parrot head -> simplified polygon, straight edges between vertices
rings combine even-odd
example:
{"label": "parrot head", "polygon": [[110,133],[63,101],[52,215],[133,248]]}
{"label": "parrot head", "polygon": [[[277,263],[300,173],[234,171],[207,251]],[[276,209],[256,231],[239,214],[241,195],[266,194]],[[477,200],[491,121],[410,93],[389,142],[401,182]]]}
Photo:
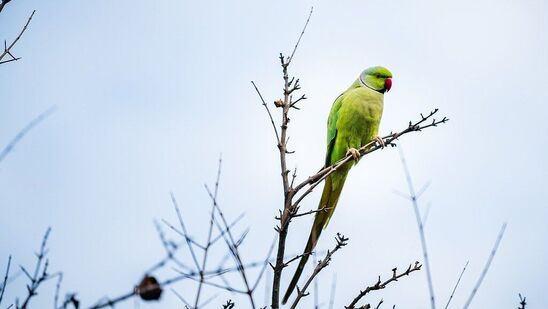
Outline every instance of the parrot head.
{"label": "parrot head", "polygon": [[366,69],[361,73],[359,78],[361,83],[367,87],[376,91],[382,93],[388,92],[391,88],[392,84],[392,73],[387,69],[383,67],[379,66],[374,66],[376,67],[371,67]]}

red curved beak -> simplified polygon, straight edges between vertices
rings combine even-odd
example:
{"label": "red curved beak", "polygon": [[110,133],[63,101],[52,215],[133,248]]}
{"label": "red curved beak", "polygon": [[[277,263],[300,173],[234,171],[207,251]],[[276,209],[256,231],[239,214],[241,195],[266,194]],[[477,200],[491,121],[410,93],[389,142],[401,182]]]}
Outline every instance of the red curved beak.
{"label": "red curved beak", "polygon": [[391,78],[387,78],[385,81],[385,88],[386,92],[390,91],[390,90],[392,86],[392,80]]}

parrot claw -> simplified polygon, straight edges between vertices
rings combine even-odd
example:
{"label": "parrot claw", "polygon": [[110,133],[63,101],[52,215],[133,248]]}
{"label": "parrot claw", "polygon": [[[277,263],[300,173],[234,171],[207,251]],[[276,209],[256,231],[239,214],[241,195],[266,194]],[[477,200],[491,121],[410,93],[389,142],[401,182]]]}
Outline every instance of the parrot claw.
{"label": "parrot claw", "polygon": [[374,139],[374,140],[378,145],[382,150],[385,146],[384,140],[379,136],[376,136]]}
{"label": "parrot claw", "polygon": [[349,148],[346,154],[346,155],[351,154],[354,159],[355,160],[357,161],[360,157],[360,153],[357,149],[353,148]]}

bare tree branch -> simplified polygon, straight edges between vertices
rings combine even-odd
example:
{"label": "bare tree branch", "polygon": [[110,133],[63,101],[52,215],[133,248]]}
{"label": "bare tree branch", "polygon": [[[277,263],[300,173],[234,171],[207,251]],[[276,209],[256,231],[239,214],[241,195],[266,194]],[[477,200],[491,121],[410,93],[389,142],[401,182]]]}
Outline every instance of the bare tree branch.
{"label": "bare tree branch", "polygon": [[349,309],[355,309],[357,304],[360,300],[362,298],[370,292],[372,291],[384,289],[387,285],[399,279],[404,276],[408,276],[411,273],[420,270],[422,266],[418,261],[413,265],[409,265],[408,269],[404,272],[398,275],[397,272],[397,268],[392,269],[392,277],[386,281],[382,282],[381,281],[380,275],[377,282],[373,285],[366,287],[362,292],[361,290],[359,294],[349,305],[344,308]]}
{"label": "bare tree branch", "polygon": [[0,164],[6,157],[14,148],[25,136],[30,131],[37,125],[56,111],[56,107],[53,106],[39,115],[31,121],[16,134],[14,138],[0,151]]}
{"label": "bare tree branch", "polygon": [[289,152],[287,148],[288,139],[288,127],[289,119],[288,115],[289,111],[292,107],[292,98],[291,94],[296,90],[300,89],[299,80],[294,78],[289,79],[288,68],[292,60],[311,17],[313,9],[311,9],[305,25],[289,58],[285,58],[281,53],[279,58],[281,63],[284,83],[283,94],[283,100],[277,100],[274,104],[282,110],[282,120],[280,137],[278,140],[278,148],[280,156],[280,160],[281,174],[284,193],[284,199],[283,212],[280,218],[280,224],[277,229],[279,235],[278,240],[278,247],[276,257],[276,262],[274,268],[272,291],[271,309],[279,309],[279,300],[281,277],[284,266],[285,245],[291,216],[296,210],[291,208],[294,194],[290,188],[290,184],[288,176],[289,172],[287,165],[286,156]]}
{"label": "bare tree branch", "polygon": [[[199,269],[199,263],[197,259],[197,256],[194,250],[194,248],[186,228],[180,209],[173,193],[171,193],[171,199],[177,214],[178,219],[182,230],[183,235],[187,243],[188,248],[197,269]],[[203,249],[206,249],[202,246],[199,246]],[[198,244],[196,243],[194,242],[194,244]]]}

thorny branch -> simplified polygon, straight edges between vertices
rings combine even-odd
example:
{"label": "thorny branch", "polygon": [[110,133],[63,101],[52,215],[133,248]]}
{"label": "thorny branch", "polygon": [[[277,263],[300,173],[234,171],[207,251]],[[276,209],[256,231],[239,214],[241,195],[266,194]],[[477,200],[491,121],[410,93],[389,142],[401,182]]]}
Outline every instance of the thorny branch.
{"label": "thorny branch", "polygon": [[387,285],[395,281],[396,281],[402,277],[407,276],[411,273],[420,270],[422,266],[419,262],[415,262],[415,264],[408,267],[406,271],[400,274],[397,274],[397,268],[392,269],[392,277],[382,283],[380,276],[375,284],[367,287],[362,291],[354,299],[349,305],[344,308],[349,309],[355,309],[358,302],[367,294],[372,291],[384,289]]}
{"label": "thorny branch", "polygon": [[[13,56],[12,49],[22,36],[23,34],[27,29],[27,28],[31,21],[35,13],[35,9],[31,14],[26,23],[18,35],[10,45],[8,46],[6,41],[4,41],[4,50],[0,55],[0,64],[2,64],[14,61],[21,59],[20,57]],[[0,12],[4,6],[7,2],[4,0],[0,6]],[[11,59],[6,60],[2,60],[7,56],[11,57]]]}

